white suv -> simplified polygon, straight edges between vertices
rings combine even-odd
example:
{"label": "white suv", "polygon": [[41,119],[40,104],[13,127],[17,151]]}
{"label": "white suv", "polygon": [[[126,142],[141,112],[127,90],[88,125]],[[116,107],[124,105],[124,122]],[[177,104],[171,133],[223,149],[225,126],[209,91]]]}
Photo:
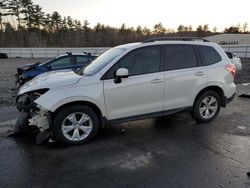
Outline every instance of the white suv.
{"label": "white suv", "polygon": [[218,114],[221,107],[226,107],[227,103],[233,99],[236,92],[236,88],[234,82],[235,68],[221,47],[217,44],[201,40],[187,39],[177,39],[173,40],[161,39],[154,39],[139,43],[135,43],[118,46],[107,51],[99,57],[83,70],[73,71],[61,71],[45,73],[28,82],[21,87],[17,99],[17,106],[19,110],[28,114],[29,124],[38,126],[41,131],[50,130],[54,138],[60,142],[70,144],[77,144],[84,143],[94,138],[100,128],[106,124],[123,122],[172,114],[180,111],[189,109],[194,119],[201,123],[212,121]]}

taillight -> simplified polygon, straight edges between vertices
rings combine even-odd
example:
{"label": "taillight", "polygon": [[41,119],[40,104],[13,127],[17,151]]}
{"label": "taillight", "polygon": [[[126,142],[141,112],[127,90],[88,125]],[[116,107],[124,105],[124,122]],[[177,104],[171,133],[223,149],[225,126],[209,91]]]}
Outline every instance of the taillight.
{"label": "taillight", "polygon": [[227,64],[225,67],[226,70],[232,74],[234,79],[235,79],[236,69],[235,70],[235,65],[231,64]]}

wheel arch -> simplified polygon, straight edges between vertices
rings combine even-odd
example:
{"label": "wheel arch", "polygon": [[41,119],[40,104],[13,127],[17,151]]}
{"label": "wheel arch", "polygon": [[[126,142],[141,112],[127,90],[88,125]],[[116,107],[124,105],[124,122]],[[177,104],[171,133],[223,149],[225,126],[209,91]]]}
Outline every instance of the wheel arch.
{"label": "wheel arch", "polygon": [[87,101],[77,100],[79,101],[72,101],[64,104],[59,107],[53,112],[51,118],[52,116],[52,121],[53,123],[54,119],[59,112],[63,109],[70,106],[77,105],[82,105],[82,106],[84,105],[89,107],[93,109],[96,113],[98,117],[98,119],[102,126],[104,124],[103,119],[103,114],[99,107],[95,104],[91,102]]}
{"label": "wheel arch", "polygon": [[210,85],[212,86],[208,86],[199,91],[195,98],[194,103],[193,101],[193,106],[198,97],[204,93],[204,92],[208,91],[212,91],[216,92],[219,96],[221,101],[221,106],[224,107],[226,106],[225,97],[223,89],[221,87],[214,85]]}

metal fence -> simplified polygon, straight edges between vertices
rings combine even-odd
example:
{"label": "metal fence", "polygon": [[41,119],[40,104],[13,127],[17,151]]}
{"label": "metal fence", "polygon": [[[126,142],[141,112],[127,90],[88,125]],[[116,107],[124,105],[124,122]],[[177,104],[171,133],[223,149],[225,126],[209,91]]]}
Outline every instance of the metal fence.
{"label": "metal fence", "polygon": [[[97,47],[95,48],[0,48],[0,53],[7,53],[9,57],[33,58],[49,58],[68,52],[80,53],[87,52],[92,53],[96,55],[99,55],[109,49],[108,47]],[[227,50],[237,54],[238,57],[245,58],[250,58],[250,45],[222,45],[222,49]]]}
{"label": "metal fence", "polygon": [[61,54],[68,52],[79,53],[88,52],[97,55],[99,55],[103,53],[110,48],[0,48],[0,53],[7,53],[9,58],[10,57],[15,58],[15,57],[28,58],[49,58],[54,57],[60,54]]}
{"label": "metal fence", "polygon": [[250,58],[250,46],[246,45],[222,45],[221,47],[225,50],[230,51],[236,54],[238,57],[243,58]]}

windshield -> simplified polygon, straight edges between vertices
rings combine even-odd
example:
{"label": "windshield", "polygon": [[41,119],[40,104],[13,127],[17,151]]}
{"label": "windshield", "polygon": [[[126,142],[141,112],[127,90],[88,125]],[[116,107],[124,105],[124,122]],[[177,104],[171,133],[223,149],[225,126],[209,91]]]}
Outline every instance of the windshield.
{"label": "windshield", "polygon": [[100,56],[84,69],[84,75],[86,75],[90,76],[96,74],[98,72],[108,64],[114,59],[122,53],[125,49],[121,48],[112,48],[104,53]]}

